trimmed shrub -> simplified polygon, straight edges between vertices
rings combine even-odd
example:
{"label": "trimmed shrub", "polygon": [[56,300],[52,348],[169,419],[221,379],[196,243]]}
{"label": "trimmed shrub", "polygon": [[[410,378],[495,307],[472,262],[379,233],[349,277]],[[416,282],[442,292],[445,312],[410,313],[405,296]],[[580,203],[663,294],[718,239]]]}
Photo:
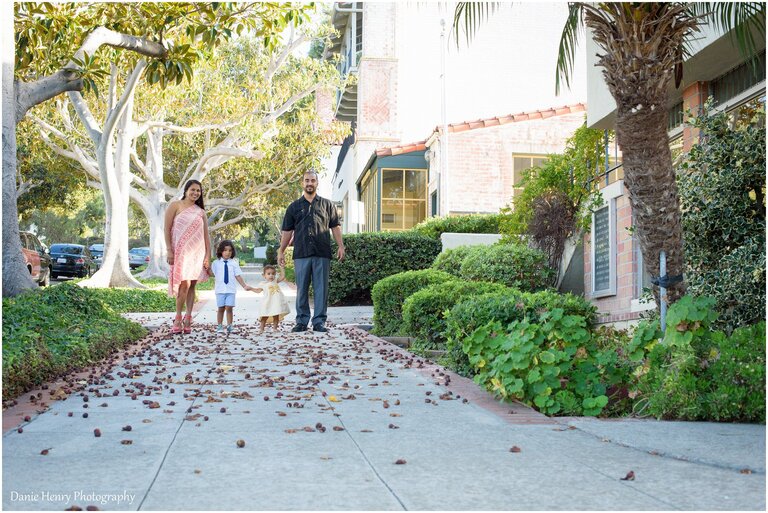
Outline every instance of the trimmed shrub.
{"label": "trimmed shrub", "polygon": [[548,266],[546,255],[541,251],[517,244],[496,244],[491,246],[477,246],[465,257],[461,265],[460,274],[462,278],[473,281],[485,281],[503,284],[507,286],[525,291],[533,291],[546,288],[551,280],[553,272]]}
{"label": "trimmed shrub", "polygon": [[460,246],[455,248],[445,250],[438,255],[432,264],[432,268],[449,273],[460,278],[460,273],[461,265],[464,260],[477,246]]}
{"label": "trimmed shrub", "polygon": [[626,353],[636,367],[634,375],[639,377],[632,395],[637,397],[635,408],[637,413],[668,419],[765,422],[765,322],[735,330],[730,337],[722,331],[712,329],[718,314],[712,308],[716,300],[710,297],[695,298],[691,296],[685,296],[669,307],[667,318],[667,329],[662,338],[658,320],[644,322],[638,325]]}
{"label": "trimmed shrub", "polygon": [[429,268],[441,249],[440,242],[425,236],[410,232],[374,232],[347,235],[343,236],[347,255],[341,263],[335,258],[336,246],[332,241],[332,249],[334,257],[331,261],[329,296],[329,304],[371,304],[371,290],[375,283],[384,278],[405,271]]}
{"label": "trimmed shrub", "polygon": [[533,322],[537,322],[543,313],[559,308],[563,310],[565,314],[583,317],[590,327],[596,318],[596,307],[583,297],[570,294],[561,294],[548,290],[531,293],[511,288],[503,292],[485,294],[465,299],[455,305],[446,316],[446,347],[450,354],[449,366],[462,375],[472,376],[472,368],[466,355],[462,350],[462,341],[473,333],[477,329],[493,321],[499,321],[503,327],[514,321],[521,321],[526,317]]}
{"label": "trimmed shrub", "polygon": [[13,398],[34,387],[68,372],[98,361],[117,349],[146,335],[147,329],[122,317],[100,301],[92,289],[85,289],[71,283],[63,283],[56,286],[30,291],[13,298],[3,298],[3,358],[2,369],[3,399]]}
{"label": "trimmed shrub", "polygon": [[413,294],[406,299],[403,308],[403,319],[406,333],[416,338],[413,347],[424,349],[432,349],[443,348],[445,341],[444,335],[446,327],[444,313],[449,310],[458,302],[470,296],[483,294],[491,292],[500,292],[506,289],[502,284],[484,282],[448,281],[444,283],[432,285]]}
{"label": "trimmed shrub", "polygon": [[425,287],[455,279],[451,274],[433,269],[422,269],[424,270],[408,271],[390,276],[379,281],[374,286],[371,294],[374,306],[374,312],[373,321],[374,325],[373,332],[381,336],[392,336],[401,334],[403,327],[402,307],[406,298]]}
{"label": "trimmed shrub", "polygon": [[[734,123],[729,114],[701,115],[694,119],[693,126],[701,130],[701,142],[693,146],[676,173],[679,190],[685,251],[687,293],[696,296],[711,296],[717,300],[715,308],[720,314],[715,323],[715,327],[729,333],[738,327],[756,323],[766,318],[766,238],[765,190],[766,176],[766,131],[764,106],[753,115]],[[708,101],[704,109],[708,111],[712,106]]]}
{"label": "trimmed shrub", "polygon": [[438,217],[431,217],[412,228],[414,232],[439,240],[443,232],[454,233],[484,233],[499,234],[499,224],[502,214],[470,214],[465,215]]}

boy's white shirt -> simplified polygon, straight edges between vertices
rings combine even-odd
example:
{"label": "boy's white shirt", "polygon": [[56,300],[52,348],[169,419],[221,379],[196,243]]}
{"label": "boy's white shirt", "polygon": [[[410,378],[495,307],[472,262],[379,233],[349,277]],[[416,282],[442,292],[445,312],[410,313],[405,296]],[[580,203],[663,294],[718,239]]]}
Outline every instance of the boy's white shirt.
{"label": "boy's white shirt", "polygon": [[239,285],[235,277],[242,275],[242,272],[238,262],[234,259],[227,259],[229,283],[224,284],[224,258],[220,258],[211,263],[211,269],[215,277],[215,287],[214,291],[216,294],[223,293],[236,293]]}

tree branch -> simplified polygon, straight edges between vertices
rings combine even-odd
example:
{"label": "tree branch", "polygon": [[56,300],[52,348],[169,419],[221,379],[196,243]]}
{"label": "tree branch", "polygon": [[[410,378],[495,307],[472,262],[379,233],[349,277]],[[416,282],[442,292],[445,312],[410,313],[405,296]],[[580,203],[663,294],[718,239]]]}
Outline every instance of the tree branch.
{"label": "tree branch", "polygon": [[75,53],[72,59],[60,70],[53,74],[31,82],[15,81],[16,101],[16,124],[18,124],[30,108],[64,92],[81,91],[83,84],[78,72],[78,66],[74,59],[82,61],[85,54],[93,55],[100,46],[105,45],[128,49],[149,57],[162,58],[167,54],[167,50],[160,44],[142,38],[113,31],[103,27],[98,27],[86,37],[82,45]]}
{"label": "tree branch", "polygon": [[81,121],[84,125],[88,133],[95,145],[99,146],[102,137],[102,133],[96,120],[90,110],[81,93],[77,92],[69,92],[68,95]]}
{"label": "tree branch", "polygon": [[120,99],[116,104],[114,108],[110,113],[104,126],[104,136],[111,138],[117,125],[118,121],[123,114],[138,85],[138,81],[147,65],[147,62],[142,58],[135,66],[133,71],[126,82],[124,91]]}

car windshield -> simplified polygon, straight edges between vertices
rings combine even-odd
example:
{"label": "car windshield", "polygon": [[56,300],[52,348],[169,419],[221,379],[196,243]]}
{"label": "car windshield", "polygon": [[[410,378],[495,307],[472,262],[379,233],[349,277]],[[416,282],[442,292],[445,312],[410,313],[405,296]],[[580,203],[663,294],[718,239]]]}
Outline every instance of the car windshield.
{"label": "car windshield", "polygon": [[145,256],[149,254],[149,249],[147,248],[134,248],[129,251],[129,253]]}
{"label": "car windshield", "polygon": [[50,251],[53,253],[79,254],[81,254],[83,249],[81,246],[68,245],[62,244],[55,244],[51,246]]}

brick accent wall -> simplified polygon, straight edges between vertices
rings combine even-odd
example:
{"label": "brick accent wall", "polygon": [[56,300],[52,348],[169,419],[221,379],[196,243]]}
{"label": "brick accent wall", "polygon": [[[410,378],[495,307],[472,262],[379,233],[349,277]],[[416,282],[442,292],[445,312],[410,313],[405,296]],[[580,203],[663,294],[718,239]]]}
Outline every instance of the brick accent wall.
{"label": "brick accent wall", "polygon": [[[688,118],[687,111],[689,108],[694,116],[698,115],[702,106],[705,102],[708,96],[708,82],[695,82],[685,88],[682,95],[684,118],[685,122]],[[684,124],[683,133],[683,151],[689,151],[698,140],[698,130]]]}
{"label": "brick accent wall", "polygon": [[[584,122],[584,111],[542,119],[536,119],[450,133],[447,140],[448,153],[447,174],[448,204],[440,205],[449,213],[476,212],[498,212],[500,208],[510,204],[513,192],[513,154],[532,154],[543,155],[563,152],[567,138]],[[439,169],[439,158],[430,161],[430,166],[435,165],[431,172],[435,176]],[[437,149],[442,141],[433,144]]]}
{"label": "brick accent wall", "polygon": [[616,274],[616,294],[611,296],[593,297],[593,287],[592,237],[591,232],[584,235],[584,285],[585,297],[598,307],[598,323],[611,323],[640,319],[640,312],[632,312],[632,300],[636,299],[637,279],[641,271],[635,244],[629,229],[632,225],[632,215],[627,190],[622,186],[623,194],[615,198],[616,214],[616,233],[611,235],[615,237],[616,249],[616,259],[614,263]]}

